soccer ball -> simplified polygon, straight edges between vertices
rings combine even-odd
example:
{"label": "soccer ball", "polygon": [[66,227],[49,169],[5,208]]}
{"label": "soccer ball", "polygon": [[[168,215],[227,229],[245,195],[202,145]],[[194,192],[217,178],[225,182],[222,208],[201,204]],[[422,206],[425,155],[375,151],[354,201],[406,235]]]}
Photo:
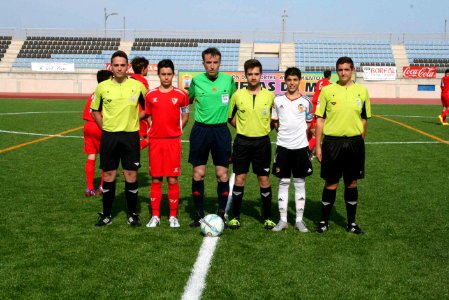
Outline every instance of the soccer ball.
{"label": "soccer ball", "polygon": [[209,214],[204,217],[204,218],[200,220],[201,224],[200,228],[203,235],[209,237],[216,237],[221,235],[224,229],[224,223],[221,217],[215,214]]}

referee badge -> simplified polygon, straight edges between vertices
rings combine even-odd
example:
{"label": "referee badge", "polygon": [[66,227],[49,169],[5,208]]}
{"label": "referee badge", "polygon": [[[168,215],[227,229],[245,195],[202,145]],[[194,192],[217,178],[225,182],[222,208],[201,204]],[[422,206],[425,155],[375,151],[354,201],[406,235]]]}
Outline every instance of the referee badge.
{"label": "referee badge", "polygon": [[134,94],[131,98],[131,102],[135,102],[136,97],[135,96]]}
{"label": "referee badge", "polygon": [[356,104],[359,108],[361,105],[361,99],[356,99]]}

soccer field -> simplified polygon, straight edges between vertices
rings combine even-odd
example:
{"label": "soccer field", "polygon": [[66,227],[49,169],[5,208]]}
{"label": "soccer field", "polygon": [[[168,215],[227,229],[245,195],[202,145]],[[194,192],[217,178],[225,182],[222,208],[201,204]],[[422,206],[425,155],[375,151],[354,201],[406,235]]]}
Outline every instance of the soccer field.
{"label": "soccer field", "polygon": [[[291,228],[279,233],[264,230],[262,225],[258,187],[255,175],[249,176],[242,208],[242,228],[236,231],[226,230],[217,243],[202,295],[204,299],[449,299],[449,209],[447,188],[449,177],[446,167],[449,150],[449,129],[438,122],[439,106],[397,105],[372,105],[374,116],[369,120],[366,141],[366,178],[359,182],[359,204],[357,220],[366,234],[360,237],[345,232],[346,220],[342,188],[338,191],[336,204],[330,220],[330,230],[323,234],[310,233],[302,234]],[[126,223],[123,175],[117,179],[117,196],[114,203],[113,224],[104,228],[93,227],[101,208],[101,197],[85,198],[84,162],[82,131],[83,121],[81,116],[85,101],[67,100],[0,99],[0,197],[2,212],[0,227],[0,299],[150,299],[181,299],[203,241],[199,230],[188,227],[194,210],[191,198],[191,168],[187,161],[189,142],[183,143],[180,210],[179,217],[182,228],[174,229],[168,227],[168,207],[165,188],[162,204],[162,225],[154,229],[129,227]],[[320,164],[314,159],[314,174],[306,179],[305,223],[312,230],[320,215],[320,200],[323,182],[319,177]],[[142,153],[143,166],[139,171],[139,208],[142,224],[148,221],[149,178],[147,152]],[[209,213],[216,210],[216,181],[209,165],[206,180],[206,208]],[[277,180],[272,176],[274,221],[278,222],[277,197]],[[289,221],[294,221],[294,201],[290,200]],[[184,133],[183,140],[188,141],[192,120]]]}

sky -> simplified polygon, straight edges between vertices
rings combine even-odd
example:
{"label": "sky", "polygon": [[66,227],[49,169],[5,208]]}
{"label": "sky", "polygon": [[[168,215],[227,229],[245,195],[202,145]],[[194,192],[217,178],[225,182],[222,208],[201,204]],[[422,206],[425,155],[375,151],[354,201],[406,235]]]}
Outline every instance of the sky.
{"label": "sky", "polygon": [[409,33],[445,33],[445,19],[449,19],[449,0],[379,0],[375,1],[361,0],[318,0],[314,1],[296,0],[252,0],[192,1],[170,0],[153,1],[149,0],[78,0],[74,1],[40,0],[14,0],[4,2],[0,11],[0,28],[10,28],[14,29],[37,28],[104,29],[104,7],[110,13],[119,13],[108,17],[107,27],[111,29],[123,29],[124,21],[127,30],[154,30],[211,31],[280,32],[282,28],[282,16],[285,9],[287,13],[286,32],[317,32],[392,33],[396,34]]}

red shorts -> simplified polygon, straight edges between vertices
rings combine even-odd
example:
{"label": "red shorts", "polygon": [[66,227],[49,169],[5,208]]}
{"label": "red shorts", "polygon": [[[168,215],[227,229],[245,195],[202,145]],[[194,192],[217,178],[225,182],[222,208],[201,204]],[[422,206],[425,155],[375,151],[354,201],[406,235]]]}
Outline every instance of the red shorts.
{"label": "red shorts", "polygon": [[99,154],[100,152],[100,141],[102,133],[102,130],[98,127],[96,123],[91,121],[86,121],[84,125],[84,152],[87,154]]}
{"label": "red shorts", "polygon": [[175,138],[159,139],[149,138],[149,154],[150,172],[150,176],[155,177],[177,177],[181,174],[180,170],[181,162],[181,143],[180,138]]}
{"label": "red shorts", "polygon": [[441,96],[442,106],[445,107],[449,107],[449,94],[442,94]]}

